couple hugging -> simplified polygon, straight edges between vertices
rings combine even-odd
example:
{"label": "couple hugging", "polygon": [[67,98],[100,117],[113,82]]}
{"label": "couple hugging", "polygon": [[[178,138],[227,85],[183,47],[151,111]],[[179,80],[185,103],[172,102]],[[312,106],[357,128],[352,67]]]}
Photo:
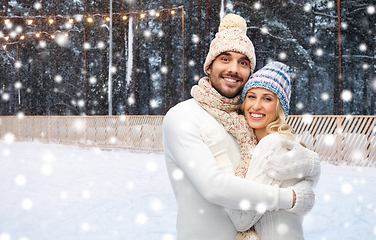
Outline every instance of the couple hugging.
{"label": "couple hugging", "polygon": [[247,26],[245,20],[238,15],[228,14],[221,22],[218,32],[212,42],[203,68],[207,75],[191,91],[193,98],[178,104],[169,110],[164,119],[163,126],[164,149],[166,164],[172,187],[178,204],[177,225],[177,240],[239,240],[243,239],[264,240],[297,240],[304,239],[302,226],[303,218],[314,206],[315,196],[312,188],[316,185],[320,175],[320,163],[318,155],[305,147],[293,134],[293,130],[285,121],[289,111],[289,103],[291,92],[289,67],[279,62],[271,62],[253,74],[256,59],[253,44],[246,35]]}

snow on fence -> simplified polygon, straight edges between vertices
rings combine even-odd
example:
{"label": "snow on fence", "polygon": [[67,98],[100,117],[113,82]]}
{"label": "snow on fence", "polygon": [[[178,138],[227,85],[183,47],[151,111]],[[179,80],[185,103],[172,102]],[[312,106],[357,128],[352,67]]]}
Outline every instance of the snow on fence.
{"label": "snow on fence", "polygon": [[[162,138],[162,126],[163,116],[123,116],[26,116],[21,118],[13,116],[0,117],[0,138],[4,138],[6,134],[13,134],[16,141],[31,141],[36,140],[46,143],[75,144],[84,147],[118,148],[153,151],[163,151]],[[295,130],[297,136],[311,149],[319,154],[322,160],[334,164],[375,167],[376,163],[376,116],[319,116],[305,115],[303,116],[288,116],[288,122]]]}

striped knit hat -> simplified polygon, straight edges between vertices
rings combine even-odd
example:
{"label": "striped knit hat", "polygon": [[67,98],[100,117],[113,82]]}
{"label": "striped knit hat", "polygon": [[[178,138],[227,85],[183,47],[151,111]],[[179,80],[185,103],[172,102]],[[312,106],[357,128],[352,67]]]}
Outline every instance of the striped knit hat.
{"label": "striped knit hat", "polygon": [[212,62],[221,54],[228,51],[231,52],[237,52],[243,54],[248,57],[250,62],[251,72],[254,70],[256,62],[255,52],[254,47],[251,41],[246,34],[247,29],[247,25],[245,19],[238,15],[232,14],[227,14],[222,20],[219,27],[219,31],[211,42],[209,51],[204,64],[204,72],[209,75],[207,70],[209,69]]}
{"label": "striped knit hat", "polygon": [[281,103],[286,117],[288,116],[289,110],[289,105],[291,93],[290,78],[290,74],[289,67],[283,63],[277,62],[271,62],[253,74],[248,81],[243,89],[241,97],[243,103],[246,95],[249,89],[256,88],[264,88],[269,90],[276,94],[279,99]]}

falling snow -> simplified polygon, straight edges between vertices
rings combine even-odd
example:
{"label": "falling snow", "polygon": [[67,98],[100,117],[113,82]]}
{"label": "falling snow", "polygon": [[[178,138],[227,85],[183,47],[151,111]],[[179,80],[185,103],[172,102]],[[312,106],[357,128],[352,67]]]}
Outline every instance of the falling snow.
{"label": "falling snow", "polygon": [[[73,238],[78,240],[95,239],[129,239],[148,240],[152,239],[171,240],[176,239],[175,225],[177,206],[169,181],[165,167],[164,157],[162,153],[135,153],[124,150],[105,151],[97,148],[83,148],[62,145],[34,143],[15,143],[13,135],[9,134],[0,142],[0,152],[2,168],[0,170],[0,190],[5,197],[0,199],[0,205],[7,208],[0,208],[0,239],[16,239],[21,240],[42,239],[61,239]],[[376,180],[376,168],[365,168],[338,166],[322,163],[322,177],[315,189],[316,195],[316,203],[314,209],[305,219],[303,226],[306,240],[328,239],[333,240],[374,239],[376,235],[376,192],[373,184]],[[282,224],[277,227],[280,234],[288,234],[288,227]],[[177,179],[183,179],[184,173],[177,169],[172,176]],[[250,207],[249,201],[241,201],[240,206],[245,209]],[[261,212],[266,208],[262,204],[257,207]],[[205,209],[200,209],[200,214],[205,214]]]}

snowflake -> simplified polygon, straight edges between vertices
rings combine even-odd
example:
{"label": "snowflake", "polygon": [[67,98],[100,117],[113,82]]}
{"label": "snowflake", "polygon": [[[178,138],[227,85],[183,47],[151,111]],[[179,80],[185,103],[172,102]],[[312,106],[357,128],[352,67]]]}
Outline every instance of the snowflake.
{"label": "snowflake", "polygon": [[197,44],[200,40],[199,36],[195,34],[193,34],[191,39],[193,43]]}
{"label": "snowflake", "polygon": [[281,60],[285,60],[287,58],[287,54],[285,52],[281,52],[279,55],[279,57]]}
{"label": "snowflake", "polygon": [[81,226],[81,230],[85,232],[89,231],[90,229],[90,225],[87,223],[83,223]]}
{"label": "snowflake", "polygon": [[61,33],[60,33],[58,34],[57,34],[55,38],[55,42],[60,46],[63,47],[68,45],[69,44],[69,40],[67,36],[68,35],[65,35]]}
{"label": "snowflake", "polygon": [[14,84],[14,85],[16,89],[21,89],[22,87],[22,83],[18,81]]}
{"label": "snowflake", "polygon": [[305,124],[310,124],[313,120],[313,118],[311,114],[304,114],[303,117],[303,119],[302,119]]}
{"label": "snowflake", "polygon": [[[174,239],[173,235],[169,234],[166,234],[164,235],[162,240],[174,240]],[[375,228],[375,233],[376,231],[376,226]]]}
{"label": "snowflake", "polygon": [[251,206],[251,202],[248,200],[245,199],[241,201],[240,202],[239,206],[241,210],[249,210]]}
{"label": "snowflake", "polygon": [[151,199],[149,203],[149,206],[152,211],[156,213],[162,213],[165,208],[164,204],[162,202],[159,198],[155,198],[155,197]]}
{"label": "snowflake", "polygon": [[330,9],[331,9],[335,6],[334,2],[330,1],[327,3],[327,7]]}
{"label": "snowflake", "polygon": [[304,108],[304,104],[302,102],[298,102],[296,106],[299,110],[303,109]]}
{"label": "snowflake", "polygon": [[97,81],[96,77],[90,77],[89,80],[90,85],[91,84],[95,84]]}
{"label": "snowflake", "polygon": [[85,42],[83,46],[85,50],[86,49],[87,50],[91,48],[91,44],[87,42]]}
{"label": "snowflake", "polygon": [[58,83],[62,82],[63,79],[61,75],[56,75],[54,79],[56,83],[57,82]]}
{"label": "snowflake", "polygon": [[21,204],[21,207],[26,210],[30,210],[33,206],[33,204],[32,200],[31,200],[27,198],[23,200]]}
{"label": "snowflake", "polygon": [[131,95],[128,99],[127,101],[130,106],[134,104],[135,103],[135,99],[133,94],[131,94]]}
{"label": "snowflake", "polygon": [[148,219],[147,215],[143,213],[141,213],[137,215],[135,222],[138,224],[143,225],[147,223]]}
{"label": "snowflake", "polygon": [[254,5],[254,8],[257,10],[261,9],[262,6],[260,2],[256,2]]}
{"label": "snowflake", "polygon": [[22,175],[17,175],[15,179],[15,181],[16,185],[20,186],[24,186],[26,183],[26,176]]}
{"label": "snowflake", "polygon": [[353,95],[351,91],[347,90],[344,90],[341,95],[341,99],[346,102],[348,102],[352,100],[352,95]]}
{"label": "snowflake", "polygon": [[158,101],[153,99],[154,100],[150,100],[150,106],[153,108],[157,108],[159,105]]}
{"label": "snowflake", "polygon": [[47,46],[47,42],[43,40],[41,41],[40,41],[38,46],[41,48],[46,48]]}
{"label": "snowflake", "polygon": [[42,8],[42,4],[39,2],[35,2],[33,7],[37,10],[40,10]]}
{"label": "snowflake", "polygon": [[168,71],[168,67],[166,66],[162,66],[160,70],[162,74],[166,74]]}
{"label": "snowflake", "polygon": [[321,96],[322,100],[327,101],[329,98],[329,94],[327,93],[323,93]]}
{"label": "snowflake", "polygon": [[309,40],[310,44],[316,44],[317,42],[317,38],[314,36],[312,36],[312,38],[311,36]]}
{"label": "snowflake", "polygon": [[375,12],[375,6],[371,5],[367,7],[367,13],[371,15],[373,15]]}
{"label": "snowflake", "polygon": [[269,30],[266,26],[263,26],[261,29],[261,33],[265,35],[266,34],[268,34]]}
{"label": "snowflake", "polygon": [[196,62],[194,60],[190,60],[188,63],[188,65],[192,67],[193,66],[195,66]]}
{"label": "snowflake", "polygon": [[175,169],[172,174],[173,179],[177,181],[182,179],[184,176],[184,175],[183,171],[179,169]]}
{"label": "snowflake", "polygon": [[316,50],[316,55],[319,57],[323,56],[324,52],[322,48],[320,48]]}
{"label": "snowflake", "polygon": [[150,30],[145,30],[144,32],[144,36],[147,38],[151,37],[152,33]]}
{"label": "snowflake", "polygon": [[341,187],[341,189],[342,193],[347,194],[351,193],[352,191],[352,185],[348,183],[344,183]]}
{"label": "snowflake", "polygon": [[303,10],[306,12],[310,12],[312,7],[311,6],[311,5],[307,3],[307,4],[304,5]]}
{"label": "snowflake", "polygon": [[359,45],[359,50],[363,52],[365,52],[367,49],[367,45],[364,43],[363,43]]}
{"label": "snowflake", "polygon": [[158,37],[163,37],[164,35],[164,33],[161,29],[158,33]]}

